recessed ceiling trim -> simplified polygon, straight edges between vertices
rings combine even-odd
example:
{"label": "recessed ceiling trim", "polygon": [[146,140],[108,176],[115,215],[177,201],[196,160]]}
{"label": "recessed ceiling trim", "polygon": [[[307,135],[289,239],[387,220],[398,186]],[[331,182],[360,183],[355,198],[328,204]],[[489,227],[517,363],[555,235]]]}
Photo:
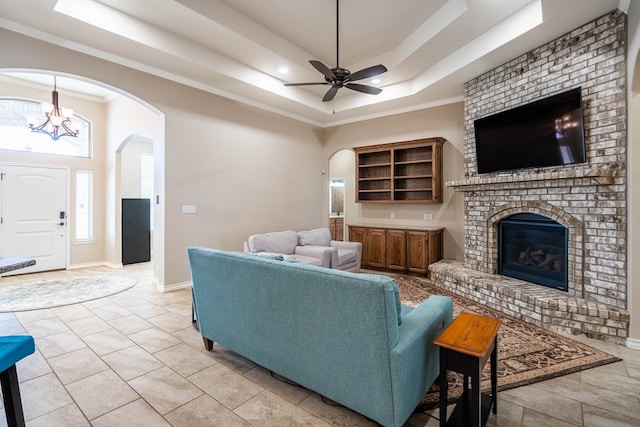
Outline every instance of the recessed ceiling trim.
{"label": "recessed ceiling trim", "polygon": [[373,62],[387,62],[392,67],[396,66],[418,50],[418,49],[426,44],[434,37],[450,25],[469,10],[464,0],[450,0],[417,29],[388,55],[382,55],[390,60],[380,61],[373,60]]}
{"label": "recessed ceiling trim", "polygon": [[211,70],[255,87],[303,104],[327,115],[330,110],[310,97],[307,92],[287,90],[282,84],[281,80],[246,66],[232,59],[212,51],[182,38],[178,37],[116,10],[92,0],[58,0],[55,7],[56,11],[96,27],[133,41],[158,50],[179,60],[192,62],[194,65],[207,68]]}
{"label": "recessed ceiling trim", "polygon": [[381,118],[394,115],[438,107],[451,104],[463,102],[465,97],[459,96],[421,104],[417,104],[406,107],[394,109],[387,109],[383,112],[361,115],[357,117],[348,119],[334,121],[323,124],[322,127],[326,128],[344,125],[361,121]]}
{"label": "recessed ceiling trim", "polygon": [[523,35],[543,23],[542,5],[540,0],[534,0],[511,16],[443,59],[419,75],[413,82],[413,93],[417,93],[432,85],[451,74],[478,60],[493,51]]}

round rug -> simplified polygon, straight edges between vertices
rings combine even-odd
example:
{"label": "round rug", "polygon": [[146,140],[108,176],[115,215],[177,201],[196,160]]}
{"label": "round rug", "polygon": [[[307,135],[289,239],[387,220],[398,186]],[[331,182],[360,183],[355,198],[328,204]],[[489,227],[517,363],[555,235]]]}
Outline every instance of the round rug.
{"label": "round rug", "polygon": [[138,281],[136,277],[119,274],[94,274],[96,275],[77,276],[70,278],[41,281],[34,281],[5,284],[0,280],[0,312],[11,312],[35,310],[63,306],[98,299],[118,293],[133,287]]}

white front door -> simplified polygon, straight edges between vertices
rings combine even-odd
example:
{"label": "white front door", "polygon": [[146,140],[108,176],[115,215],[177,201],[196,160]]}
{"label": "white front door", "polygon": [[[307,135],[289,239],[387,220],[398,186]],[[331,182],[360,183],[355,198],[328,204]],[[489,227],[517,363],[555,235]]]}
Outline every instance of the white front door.
{"label": "white front door", "polygon": [[15,274],[20,274],[66,268],[67,222],[67,170],[63,168],[55,168],[2,165],[0,169],[1,176],[0,189],[0,213],[2,220],[0,227],[0,255],[8,257],[15,256],[30,256],[36,260],[36,265],[31,267],[14,271]]}

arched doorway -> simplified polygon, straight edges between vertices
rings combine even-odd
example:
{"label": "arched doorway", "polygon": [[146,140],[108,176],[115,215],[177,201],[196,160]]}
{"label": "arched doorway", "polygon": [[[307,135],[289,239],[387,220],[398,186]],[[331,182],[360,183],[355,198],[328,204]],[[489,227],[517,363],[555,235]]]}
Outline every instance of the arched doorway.
{"label": "arched doorway", "polygon": [[355,198],[355,174],[354,170],[355,160],[355,153],[350,149],[344,149],[336,152],[329,158],[329,224],[336,230],[335,235],[344,237],[336,240],[348,240],[348,231],[346,227],[350,218],[353,218],[356,211]]}
{"label": "arched doorway", "polygon": [[153,253],[154,217],[154,171],[153,140],[147,136],[141,135],[133,135],[124,141],[120,149],[119,163],[121,197],[122,223],[121,244],[123,265],[151,261]]}
{"label": "arched doorway", "polygon": [[[60,105],[69,107],[93,121],[92,144],[92,154],[87,158],[39,156],[34,153],[3,152],[3,161],[34,164],[63,165],[73,171],[80,169],[92,171],[94,179],[94,223],[96,227],[96,239],[92,242],[84,242],[81,246],[71,242],[69,267],[105,264],[111,267],[121,267],[121,216],[120,203],[123,187],[121,176],[120,151],[133,136],[146,136],[154,147],[152,153],[163,152],[158,145],[164,142],[164,118],[161,112],[143,101],[114,87],[75,75],[56,73]],[[53,72],[40,70],[0,70],[0,94],[39,101],[51,100]],[[153,270],[156,280],[162,282],[163,245],[164,229],[160,207],[154,204],[154,217],[161,219],[154,222],[154,253]],[[155,185],[163,180],[164,170],[164,161],[161,156],[153,155],[154,183],[152,187],[156,197],[161,197],[162,186]],[[72,197],[75,184],[71,183]]]}

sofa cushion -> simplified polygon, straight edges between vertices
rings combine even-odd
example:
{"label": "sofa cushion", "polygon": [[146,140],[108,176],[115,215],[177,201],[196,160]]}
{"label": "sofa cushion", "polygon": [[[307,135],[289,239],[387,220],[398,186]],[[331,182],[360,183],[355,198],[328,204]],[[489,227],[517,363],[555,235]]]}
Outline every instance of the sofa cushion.
{"label": "sofa cushion", "polygon": [[268,252],[289,255],[293,254],[298,243],[298,237],[295,231],[291,230],[287,231],[261,234],[251,235],[248,240],[249,248],[251,252]]}
{"label": "sofa cushion", "polygon": [[341,266],[354,262],[356,262],[356,251],[347,249],[342,249],[338,248],[338,258],[339,266]]}
{"label": "sofa cushion", "polygon": [[293,254],[295,255],[285,257],[284,261],[294,262],[298,262],[315,266],[322,267],[322,260],[314,257],[296,254]]}
{"label": "sofa cushion", "polygon": [[319,228],[312,230],[298,232],[298,241],[300,245],[304,246],[308,245],[321,246],[330,246],[331,240],[331,236],[329,228]]}

